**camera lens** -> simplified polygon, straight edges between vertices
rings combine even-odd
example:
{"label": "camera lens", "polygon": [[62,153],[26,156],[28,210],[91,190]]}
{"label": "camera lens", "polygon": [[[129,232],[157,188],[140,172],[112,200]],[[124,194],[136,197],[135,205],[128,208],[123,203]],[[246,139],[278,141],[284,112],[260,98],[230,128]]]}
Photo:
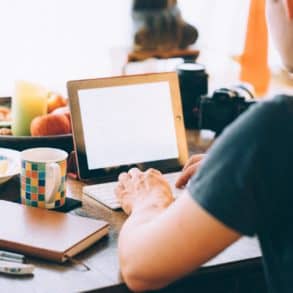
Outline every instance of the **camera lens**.
{"label": "camera lens", "polygon": [[183,110],[184,120],[186,128],[198,129],[199,110],[200,102],[200,96],[208,94],[208,75],[206,72],[204,65],[197,63],[183,63],[177,66],[177,73],[179,78],[180,88]]}

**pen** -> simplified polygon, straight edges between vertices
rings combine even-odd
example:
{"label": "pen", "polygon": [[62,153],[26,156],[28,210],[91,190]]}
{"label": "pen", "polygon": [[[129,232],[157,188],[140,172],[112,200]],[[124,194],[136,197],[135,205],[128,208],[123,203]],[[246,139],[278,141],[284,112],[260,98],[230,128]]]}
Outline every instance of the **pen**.
{"label": "pen", "polygon": [[35,267],[33,265],[27,264],[14,264],[11,262],[5,262],[0,261],[0,272],[3,273],[17,275],[32,275]]}
{"label": "pen", "polygon": [[5,260],[9,259],[10,261],[19,262],[23,262],[25,257],[24,256],[24,255],[19,254],[6,251],[0,250],[0,259]]}
{"label": "pen", "polygon": [[2,261],[9,262],[20,263],[24,263],[24,259],[10,258],[2,256],[0,256],[0,262]]}

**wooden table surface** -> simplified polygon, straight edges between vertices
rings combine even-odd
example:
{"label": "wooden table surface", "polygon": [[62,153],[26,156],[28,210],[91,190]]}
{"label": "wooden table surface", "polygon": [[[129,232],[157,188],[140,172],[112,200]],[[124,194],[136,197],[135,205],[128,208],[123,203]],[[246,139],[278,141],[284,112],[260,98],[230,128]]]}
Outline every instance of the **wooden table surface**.
{"label": "wooden table surface", "polygon": [[[57,264],[33,258],[29,258],[29,262],[34,264],[36,267],[34,275],[29,277],[16,277],[4,275],[0,275],[0,292],[75,292],[95,290],[101,292],[128,292],[120,276],[117,252],[117,239],[119,231],[127,216],[121,211],[112,211],[106,208],[87,196],[82,196],[82,187],[84,183],[72,179],[68,179],[67,195],[82,200],[83,206],[71,212],[72,214],[106,220],[110,223],[110,232],[108,236],[101,240],[93,246],[80,254],[75,258],[84,262],[90,267],[90,271],[85,271],[82,266],[70,264]],[[206,264],[198,271],[186,278],[187,282],[191,280],[199,280],[200,278],[217,274],[241,271],[257,267],[260,268],[260,250],[256,239],[243,238],[222,253],[217,257]],[[16,176],[4,185],[0,186],[0,199],[10,200],[15,201],[19,195],[19,180]],[[193,144],[194,137],[189,135],[189,144]],[[8,224],[2,219],[0,214],[1,224]],[[196,149],[189,148],[194,152]],[[171,291],[172,285],[167,292]],[[181,292],[182,287],[180,284],[181,289],[177,292]]]}

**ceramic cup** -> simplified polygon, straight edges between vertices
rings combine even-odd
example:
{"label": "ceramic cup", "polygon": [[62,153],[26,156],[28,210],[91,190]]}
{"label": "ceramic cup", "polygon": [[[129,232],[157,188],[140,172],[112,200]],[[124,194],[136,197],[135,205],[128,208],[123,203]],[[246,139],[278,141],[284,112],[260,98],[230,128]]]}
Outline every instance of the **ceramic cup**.
{"label": "ceramic cup", "polygon": [[31,148],[33,149],[28,149],[21,152],[21,202],[26,205],[36,207],[51,209],[57,208],[62,206],[65,204],[66,190],[66,173],[67,165],[66,161],[68,154],[63,150],[52,148]]}

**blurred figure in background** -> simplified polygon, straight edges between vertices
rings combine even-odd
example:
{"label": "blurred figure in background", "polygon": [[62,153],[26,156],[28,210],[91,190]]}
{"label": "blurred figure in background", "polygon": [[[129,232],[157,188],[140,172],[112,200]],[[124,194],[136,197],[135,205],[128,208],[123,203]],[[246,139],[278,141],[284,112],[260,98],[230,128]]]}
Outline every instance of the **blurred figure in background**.
{"label": "blurred figure in background", "polygon": [[161,50],[184,49],[188,46],[196,42],[198,35],[197,29],[183,20],[182,16],[177,4],[177,0],[133,0],[132,17],[135,31],[134,38],[134,50]]}

